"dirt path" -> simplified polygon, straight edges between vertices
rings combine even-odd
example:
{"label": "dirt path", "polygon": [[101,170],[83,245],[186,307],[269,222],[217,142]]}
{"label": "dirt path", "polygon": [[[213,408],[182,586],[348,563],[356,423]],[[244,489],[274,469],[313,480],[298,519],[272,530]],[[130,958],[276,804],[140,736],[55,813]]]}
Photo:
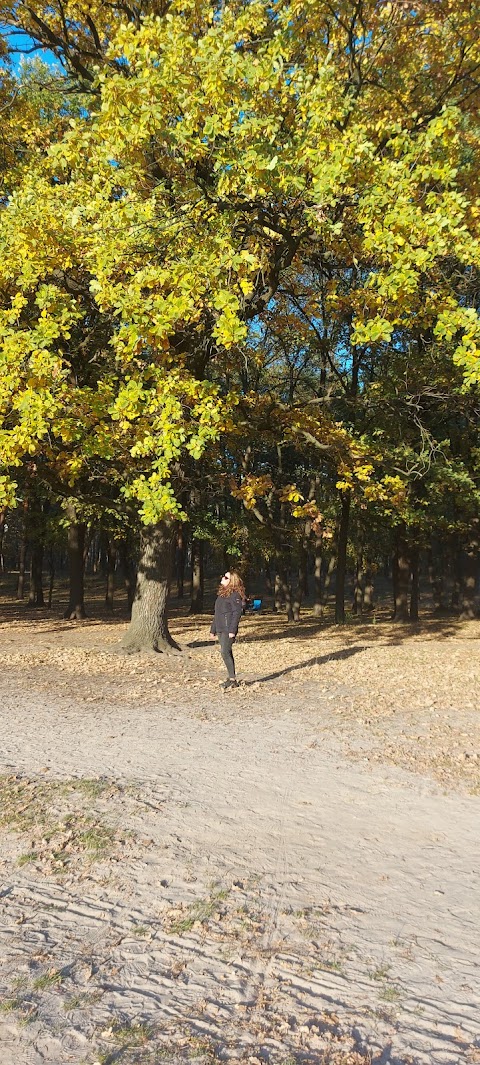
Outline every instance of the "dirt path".
{"label": "dirt path", "polygon": [[[78,1065],[230,1060],[306,1063],[371,1061],[379,1065],[453,1065],[480,1062],[480,926],[479,853],[480,798],[465,787],[450,791],[423,772],[411,773],[371,754],[387,740],[352,718],[348,745],[345,713],[352,700],[348,657],[334,660],[345,672],[330,683],[282,684],[281,676],[221,698],[190,662],[175,688],[174,673],[157,677],[156,694],[134,698],[104,680],[111,668],[98,651],[89,675],[79,668],[75,685],[68,668],[69,646],[80,663],[91,635],[64,632],[63,670],[41,649],[52,637],[44,631],[27,674],[14,656],[0,678],[0,761],[11,824],[4,815],[0,909],[1,1065]],[[93,863],[77,830],[80,823],[108,826],[112,837]],[[150,662],[128,664],[130,686],[153,681]],[[389,743],[405,731],[405,721],[391,720]]]}

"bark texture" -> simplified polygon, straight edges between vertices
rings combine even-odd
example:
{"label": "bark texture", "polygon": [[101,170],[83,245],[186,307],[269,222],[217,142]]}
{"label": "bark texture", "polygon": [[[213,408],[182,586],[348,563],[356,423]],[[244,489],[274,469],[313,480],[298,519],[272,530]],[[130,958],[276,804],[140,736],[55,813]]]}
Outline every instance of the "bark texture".
{"label": "bark texture", "polygon": [[410,622],[409,598],[411,567],[411,558],[409,546],[403,536],[399,534],[397,540],[393,569],[394,585],[394,621],[401,623]]}
{"label": "bark texture", "polygon": [[187,552],[187,538],[184,530],[181,526],[177,534],[177,540],[175,554],[175,563],[177,587],[177,597],[182,600],[184,596],[184,584],[185,568]]}
{"label": "bark texture", "polygon": [[75,620],[81,620],[86,617],[84,598],[84,569],[85,561],[84,557],[85,547],[86,527],[84,523],[77,522],[75,512],[73,508],[69,510],[70,523],[68,533],[69,565],[69,602],[64,614],[64,619]]}
{"label": "bark texture", "polygon": [[193,538],[191,548],[192,560],[191,583],[191,599],[190,614],[203,613],[204,591],[204,541]]}
{"label": "bark texture", "polygon": [[131,621],[122,643],[123,648],[131,652],[146,650],[161,652],[179,651],[180,649],[170,635],[168,627],[168,599],[173,558],[173,546],[175,527],[167,522],[161,522],[156,525],[145,528],[142,532],[140,542],[140,557],[138,566],[136,587],[132,607]]}
{"label": "bark texture", "polygon": [[476,601],[479,570],[480,532],[480,522],[474,522],[471,529],[470,535],[462,554],[462,567],[461,571],[462,577],[461,589],[460,618],[464,620],[471,620],[477,616]]}
{"label": "bark texture", "polygon": [[338,544],[336,576],[335,624],[345,624],[345,590],[347,559],[347,552],[350,517],[350,493],[346,492],[342,500],[342,505],[338,536]]}
{"label": "bark texture", "polygon": [[321,537],[317,537],[315,542],[314,555],[314,601],[313,612],[315,617],[321,617],[323,613],[323,598],[322,575],[323,547],[323,541]]}
{"label": "bark texture", "polygon": [[34,607],[45,607],[43,588],[43,563],[44,551],[43,544],[37,541],[32,545],[31,560],[29,601],[29,606]]}
{"label": "bark texture", "polygon": [[107,608],[113,612],[115,585],[115,575],[117,556],[117,552],[116,547],[112,539],[108,538],[106,545],[106,581],[105,600]]}

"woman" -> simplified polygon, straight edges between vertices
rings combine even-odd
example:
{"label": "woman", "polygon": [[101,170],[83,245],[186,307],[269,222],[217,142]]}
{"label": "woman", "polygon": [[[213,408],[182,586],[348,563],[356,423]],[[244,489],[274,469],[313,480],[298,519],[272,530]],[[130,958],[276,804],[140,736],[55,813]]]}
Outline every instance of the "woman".
{"label": "woman", "polygon": [[227,669],[228,679],[223,685],[224,690],[239,687],[235,674],[235,667],[232,649],[233,643],[237,634],[239,622],[243,612],[245,597],[245,590],[242,580],[236,572],[227,571],[221,579],[214,610],[214,618],[210,632],[210,638],[214,640],[218,636],[222,658]]}

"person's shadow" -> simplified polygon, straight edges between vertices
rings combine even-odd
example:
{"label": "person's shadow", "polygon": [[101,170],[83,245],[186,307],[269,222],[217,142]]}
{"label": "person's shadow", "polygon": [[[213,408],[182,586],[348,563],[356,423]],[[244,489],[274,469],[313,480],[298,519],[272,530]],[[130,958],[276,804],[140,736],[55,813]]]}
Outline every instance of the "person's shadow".
{"label": "person's shadow", "polygon": [[295,671],[315,665],[322,665],[330,661],[341,660],[346,659],[354,655],[367,649],[366,646],[356,646],[321,656],[317,656],[306,661],[286,667],[268,675],[244,682],[244,687],[277,679]]}

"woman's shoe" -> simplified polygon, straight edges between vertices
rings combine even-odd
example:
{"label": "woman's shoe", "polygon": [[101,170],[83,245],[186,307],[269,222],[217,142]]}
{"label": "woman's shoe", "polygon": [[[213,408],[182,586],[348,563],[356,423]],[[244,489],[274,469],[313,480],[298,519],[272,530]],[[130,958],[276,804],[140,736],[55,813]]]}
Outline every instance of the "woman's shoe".
{"label": "woman's shoe", "polygon": [[239,684],[237,680],[233,678],[229,678],[223,685],[223,690],[225,691],[231,688],[238,688]]}

